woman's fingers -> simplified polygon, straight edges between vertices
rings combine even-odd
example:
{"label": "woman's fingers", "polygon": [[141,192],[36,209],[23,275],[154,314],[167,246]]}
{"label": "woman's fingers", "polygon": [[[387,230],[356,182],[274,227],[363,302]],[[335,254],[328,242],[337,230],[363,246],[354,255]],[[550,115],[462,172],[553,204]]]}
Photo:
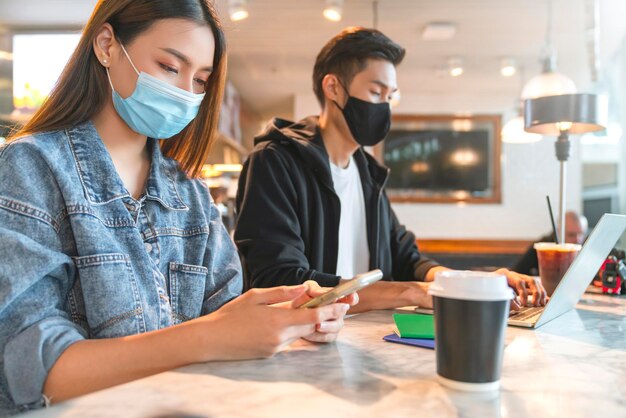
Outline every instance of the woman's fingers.
{"label": "woman's fingers", "polygon": [[319,323],[326,331],[319,333],[336,333],[340,331],[343,326],[343,318],[350,305],[337,303],[321,307],[307,309],[285,310],[279,313],[282,318],[283,337],[288,340],[308,336],[316,332]]}
{"label": "woman's fingers", "polygon": [[249,303],[261,305],[268,305],[278,303],[291,301],[305,293],[306,289],[306,285],[300,285],[296,286],[282,286],[266,289],[252,289],[246,292],[242,297]]}
{"label": "woman's fingers", "polygon": [[343,318],[339,318],[331,321],[326,321],[316,325],[316,332],[321,333],[338,333],[344,327],[344,322]]}
{"label": "woman's fingers", "polygon": [[316,308],[301,309],[290,311],[289,318],[290,316],[290,322],[294,325],[317,324],[343,317],[349,308],[349,304],[339,303],[332,304]]}
{"label": "woman's fingers", "polygon": [[329,321],[324,322],[316,325],[315,332],[308,335],[302,337],[309,341],[321,343],[326,343],[334,341],[337,339],[339,333],[344,325],[344,321],[342,317],[335,320]]}
{"label": "woman's fingers", "polygon": [[306,293],[313,297],[315,297],[325,293],[331,289],[332,288],[324,288],[319,285],[316,281],[312,280],[308,280],[303,283],[303,285],[306,286]]}
{"label": "woman's fingers", "polygon": [[[298,307],[300,306],[309,300],[322,295],[332,290],[332,288],[326,287],[321,287],[317,282],[310,280],[307,281],[302,284],[307,288],[305,293],[292,301],[292,307]],[[355,306],[359,300],[357,293],[356,292],[339,299],[334,303],[345,303],[351,306]]]}
{"label": "woman's fingers", "polygon": [[327,343],[332,342],[336,340],[338,336],[338,333],[320,333],[318,332],[302,337],[308,341],[319,343]]}
{"label": "woman's fingers", "polygon": [[351,306],[354,306],[358,304],[359,300],[358,292],[357,294],[356,292],[351,294],[337,300],[337,303],[345,303]]}

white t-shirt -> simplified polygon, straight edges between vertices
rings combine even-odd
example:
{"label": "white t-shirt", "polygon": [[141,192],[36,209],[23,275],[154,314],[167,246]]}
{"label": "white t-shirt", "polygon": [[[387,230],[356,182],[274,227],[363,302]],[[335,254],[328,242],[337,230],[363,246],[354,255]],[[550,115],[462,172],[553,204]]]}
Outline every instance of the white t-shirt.
{"label": "white t-shirt", "polygon": [[340,200],[341,206],[339,229],[337,264],[336,274],[345,279],[349,279],[360,273],[368,272],[370,258],[367,233],[365,203],[359,171],[353,157],[351,157],[348,167],[343,169],[331,163],[330,167],[335,191]]}

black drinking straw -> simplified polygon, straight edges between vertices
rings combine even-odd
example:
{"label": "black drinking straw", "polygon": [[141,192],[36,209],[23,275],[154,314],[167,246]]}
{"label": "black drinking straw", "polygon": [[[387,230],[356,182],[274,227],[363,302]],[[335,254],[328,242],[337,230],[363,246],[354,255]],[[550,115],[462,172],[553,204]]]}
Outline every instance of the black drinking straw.
{"label": "black drinking straw", "polygon": [[550,218],[554,234],[555,240],[555,241],[558,245],[560,242],[555,222],[551,205],[551,201],[548,195],[546,196],[549,212]]}

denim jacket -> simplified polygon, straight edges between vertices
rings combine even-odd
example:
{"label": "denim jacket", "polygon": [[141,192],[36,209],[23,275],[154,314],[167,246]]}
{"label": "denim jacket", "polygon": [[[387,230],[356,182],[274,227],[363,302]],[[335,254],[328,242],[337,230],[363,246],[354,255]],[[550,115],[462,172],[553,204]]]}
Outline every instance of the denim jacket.
{"label": "denim jacket", "polygon": [[155,140],[148,139],[151,167],[144,195],[138,200],[133,199],[125,188],[104,145],[90,121],[67,130],[33,135],[9,143],[0,148],[0,416],[43,406],[47,401],[42,392],[48,372],[65,349],[78,340],[119,337],[161,329],[212,312],[239,294],[242,287],[241,268],[237,252],[202,181],[189,179],[174,160],[165,158]]}

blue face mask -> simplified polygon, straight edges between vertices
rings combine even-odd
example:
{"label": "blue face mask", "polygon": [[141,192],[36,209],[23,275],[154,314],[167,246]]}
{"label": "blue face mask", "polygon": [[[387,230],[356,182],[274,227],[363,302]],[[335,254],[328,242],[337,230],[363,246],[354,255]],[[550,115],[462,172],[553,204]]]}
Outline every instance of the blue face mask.
{"label": "blue face mask", "polygon": [[179,133],[196,117],[205,94],[195,94],[174,86],[144,72],[139,72],[130,58],[122,44],[122,49],[138,76],[135,90],[129,98],[124,99],[115,91],[107,67],[107,74],[112,89],[113,105],[120,116],[132,130],[140,134],[156,139],[165,139],[173,137]]}

